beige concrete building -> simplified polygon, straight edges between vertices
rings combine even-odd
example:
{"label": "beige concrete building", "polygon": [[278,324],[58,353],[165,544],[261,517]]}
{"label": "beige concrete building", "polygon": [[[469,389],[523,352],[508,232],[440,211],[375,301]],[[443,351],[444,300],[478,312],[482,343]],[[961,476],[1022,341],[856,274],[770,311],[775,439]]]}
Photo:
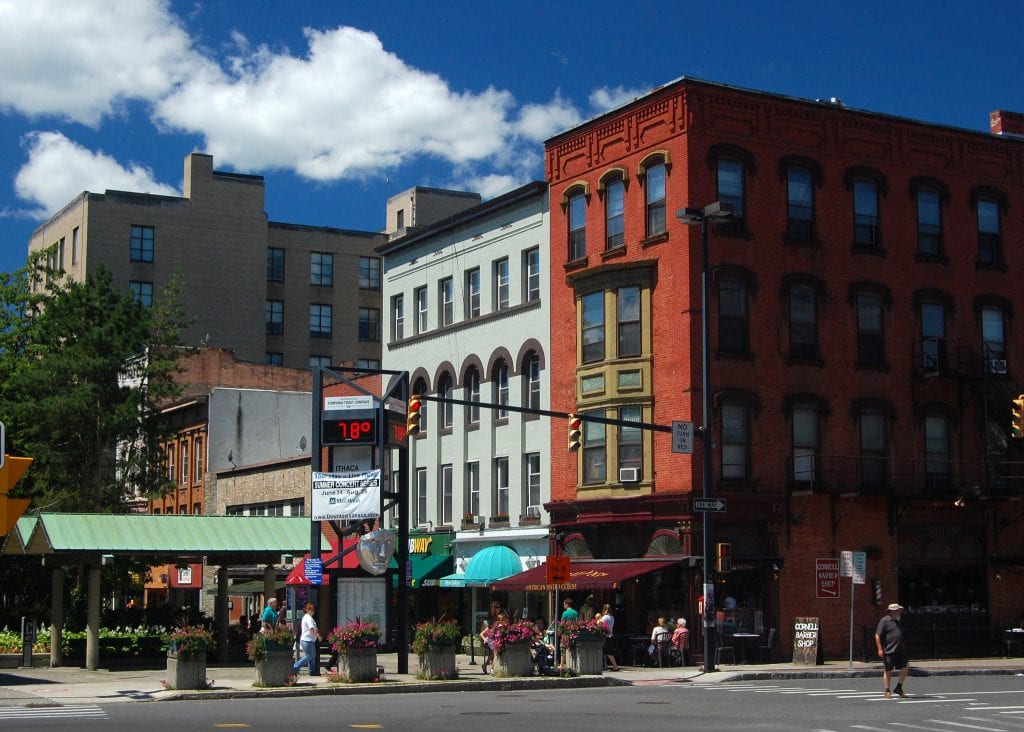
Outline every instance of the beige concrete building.
{"label": "beige concrete building", "polygon": [[380,366],[381,294],[380,260],[373,249],[387,240],[379,233],[269,222],[264,209],[265,183],[263,177],[215,171],[211,155],[192,153],[185,157],[183,197],[108,190],[101,194],[85,191],[33,232],[28,252],[50,249],[50,261],[78,281],[96,272],[101,265],[111,271],[116,284],[131,289],[142,302],[152,302],[176,271],[183,279],[182,306],[194,322],[181,336],[186,345],[206,344],[232,350],[238,359],[303,368],[315,363]]}

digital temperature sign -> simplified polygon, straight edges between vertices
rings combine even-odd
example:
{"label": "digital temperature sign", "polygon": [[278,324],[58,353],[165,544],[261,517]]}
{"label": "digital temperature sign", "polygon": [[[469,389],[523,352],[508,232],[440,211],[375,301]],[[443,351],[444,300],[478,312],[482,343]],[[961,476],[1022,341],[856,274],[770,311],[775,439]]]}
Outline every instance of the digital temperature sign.
{"label": "digital temperature sign", "polygon": [[356,444],[376,444],[378,435],[377,430],[377,410],[341,410],[322,414],[321,444],[325,446]]}

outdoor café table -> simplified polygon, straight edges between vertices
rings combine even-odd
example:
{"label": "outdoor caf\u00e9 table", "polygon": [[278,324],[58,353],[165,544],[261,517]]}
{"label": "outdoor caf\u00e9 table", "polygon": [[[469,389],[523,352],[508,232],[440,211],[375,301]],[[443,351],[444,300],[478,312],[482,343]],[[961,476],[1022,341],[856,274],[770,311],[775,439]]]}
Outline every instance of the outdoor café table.
{"label": "outdoor caf\u00e9 table", "polygon": [[739,662],[743,664],[747,664],[747,655],[748,645],[752,645],[761,639],[761,634],[742,632],[737,632],[727,636],[733,638],[740,648],[739,654],[740,658]]}

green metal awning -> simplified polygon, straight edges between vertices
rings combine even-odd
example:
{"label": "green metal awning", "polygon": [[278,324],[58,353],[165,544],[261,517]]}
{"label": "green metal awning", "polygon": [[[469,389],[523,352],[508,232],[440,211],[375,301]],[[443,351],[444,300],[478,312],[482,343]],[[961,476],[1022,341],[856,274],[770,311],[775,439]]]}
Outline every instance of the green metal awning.
{"label": "green metal awning", "polygon": [[[5,552],[35,555],[139,555],[204,556],[214,563],[221,557],[264,557],[263,561],[274,561],[273,557],[288,553],[299,554],[309,551],[311,520],[307,517],[217,516],[128,514],[44,513],[34,519],[34,526],[20,518],[17,527],[21,541],[11,541],[14,531],[5,545]],[[321,550],[330,550],[329,542],[322,536]],[[28,528],[30,532],[26,537],[22,532]]]}

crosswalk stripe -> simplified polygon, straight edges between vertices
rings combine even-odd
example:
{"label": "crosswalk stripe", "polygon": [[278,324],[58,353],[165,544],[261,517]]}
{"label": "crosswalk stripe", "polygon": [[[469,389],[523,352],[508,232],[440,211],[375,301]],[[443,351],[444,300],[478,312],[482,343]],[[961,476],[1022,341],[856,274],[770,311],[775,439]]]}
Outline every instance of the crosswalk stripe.
{"label": "crosswalk stripe", "polygon": [[0,707],[0,719],[36,719],[79,717],[108,719],[107,713],[100,707],[95,705],[77,705],[75,706],[28,707],[13,706],[9,707]]}

